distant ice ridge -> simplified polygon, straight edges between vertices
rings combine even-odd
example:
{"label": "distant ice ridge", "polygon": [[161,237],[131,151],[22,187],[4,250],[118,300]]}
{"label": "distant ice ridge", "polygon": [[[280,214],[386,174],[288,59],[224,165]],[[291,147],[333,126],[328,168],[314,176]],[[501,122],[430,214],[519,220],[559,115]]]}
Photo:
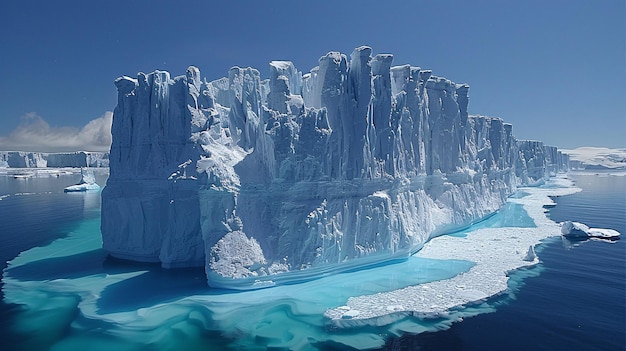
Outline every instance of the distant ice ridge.
{"label": "distant ice ridge", "polygon": [[56,168],[67,167],[108,167],[108,153],[104,152],[93,152],[83,151],[59,153],[25,152],[23,151],[0,151],[0,167],[11,168],[39,168],[52,167]]}
{"label": "distant ice ridge", "polygon": [[626,170],[626,148],[621,148],[613,149],[601,147],[580,147],[575,149],[563,150],[564,153],[568,154],[571,159],[573,168],[576,169],[614,169]]}
{"label": "distant ice ridge", "polygon": [[161,262],[164,267],[205,265],[210,286],[240,289],[249,289],[314,278],[327,273],[409,256],[431,238],[469,224],[499,209],[519,184],[539,184],[550,175],[568,168],[568,156],[539,141],[516,141],[511,125],[498,118],[468,115],[468,86],[432,75],[431,71],[408,65],[392,66],[392,54],[372,55],[372,50],[366,46],[355,49],[350,57],[333,51],[320,58],[319,65],[304,75],[288,61],[271,61],[269,78],[264,80],[257,69],[232,67],[227,77],[210,82],[202,80],[198,68],[190,66],[184,76],[172,78],[168,72],[139,73],[136,79],[126,76],[117,79],[118,101],[113,120],[109,178],[102,195],[102,224],[103,246],[112,256],[138,261]]}

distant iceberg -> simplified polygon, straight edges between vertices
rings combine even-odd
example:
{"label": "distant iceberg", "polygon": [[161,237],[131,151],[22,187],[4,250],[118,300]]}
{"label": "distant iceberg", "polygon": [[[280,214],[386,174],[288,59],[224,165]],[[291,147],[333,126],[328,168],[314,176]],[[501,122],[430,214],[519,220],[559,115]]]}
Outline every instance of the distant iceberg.
{"label": "distant iceberg", "polygon": [[580,147],[575,149],[561,150],[571,158],[573,168],[577,169],[598,170],[626,170],[626,148],[618,148],[614,149],[601,147]]}
{"label": "distant iceberg", "polygon": [[58,153],[26,152],[22,151],[0,151],[0,168],[41,168],[86,167],[109,167],[108,159],[109,155],[108,152],[96,152],[82,151]]}
{"label": "distant iceberg", "polygon": [[64,188],[64,192],[76,192],[95,191],[99,190],[100,186],[96,183],[95,178],[93,171],[89,170],[81,169],[81,179],[79,183]]}

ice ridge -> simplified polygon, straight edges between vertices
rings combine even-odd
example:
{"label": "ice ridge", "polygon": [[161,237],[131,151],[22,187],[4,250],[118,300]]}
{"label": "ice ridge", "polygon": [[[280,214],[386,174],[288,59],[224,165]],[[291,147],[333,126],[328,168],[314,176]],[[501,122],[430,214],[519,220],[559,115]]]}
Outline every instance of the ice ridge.
{"label": "ice ridge", "polygon": [[124,75],[116,80],[118,104],[114,111],[109,178],[102,194],[102,224],[103,246],[113,256],[137,261],[160,262],[165,267],[205,265],[210,286],[238,289],[249,289],[314,278],[327,273],[409,256],[431,238],[484,217],[501,207],[519,184],[539,184],[547,177],[568,167],[567,155],[538,141],[519,141],[512,135],[512,126],[499,118],[468,115],[468,84],[459,84],[412,65],[393,66],[392,54],[372,55],[372,49],[362,45],[349,56],[333,51],[319,58],[319,65],[304,75],[289,61],[271,61],[269,79],[262,79],[258,69],[231,67],[228,76],[211,82],[201,79],[199,68],[190,65],[185,75],[172,78],[168,72],[139,73],[136,79]]}

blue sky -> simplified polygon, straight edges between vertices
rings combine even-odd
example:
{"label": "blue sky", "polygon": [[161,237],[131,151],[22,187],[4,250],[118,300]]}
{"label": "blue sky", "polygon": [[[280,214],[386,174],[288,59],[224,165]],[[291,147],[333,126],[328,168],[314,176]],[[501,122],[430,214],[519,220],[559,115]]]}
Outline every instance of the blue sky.
{"label": "blue sky", "polygon": [[[291,60],[304,73],[315,66],[319,57],[330,51],[352,52],[355,46],[370,45],[375,53],[394,53],[394,64],[411,63],[457,82],[470,84],[470,113],[501,117],[514,125],[514,134],[520,139],[535,139],[564,148],[588,146],[626,147],[626,3],[622,0],[576,0],[378,1],[161,1],[25,1],[3,1],[0,6],[0,149],[64,149],[57,140],[70,140],[73,149],[85,141],[85,148],[98,148],[84,140],[104,138],[102,125],[108,123],[117,100],[113,79],[119,76],[164,69],[181,76],[188,65],[197,65],[208,80],[220,78],[234,65],[256,67],[267,77],[270,60]],[[41,143],[47,138],[56,138],[57,144]]]}

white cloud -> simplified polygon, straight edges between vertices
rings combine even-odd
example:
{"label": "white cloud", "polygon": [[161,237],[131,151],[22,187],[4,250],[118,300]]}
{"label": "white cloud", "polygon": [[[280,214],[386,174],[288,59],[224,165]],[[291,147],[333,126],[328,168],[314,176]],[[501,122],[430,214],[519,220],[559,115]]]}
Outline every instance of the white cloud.
{"label": "white cloud", "polygon": [[109,151],[111,143],[111,136],[112,112],[107,111],[100,117],[90,121],[80,129],[72,127],[52,127],[40,116],[34,112],[30,112],[22,117],[22,123],[6,137],[0,137],[0,150],[23,151],[58,152],[73,151]]}

